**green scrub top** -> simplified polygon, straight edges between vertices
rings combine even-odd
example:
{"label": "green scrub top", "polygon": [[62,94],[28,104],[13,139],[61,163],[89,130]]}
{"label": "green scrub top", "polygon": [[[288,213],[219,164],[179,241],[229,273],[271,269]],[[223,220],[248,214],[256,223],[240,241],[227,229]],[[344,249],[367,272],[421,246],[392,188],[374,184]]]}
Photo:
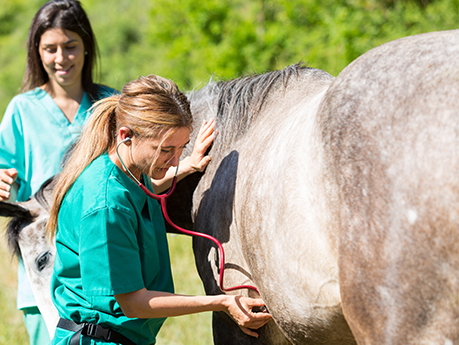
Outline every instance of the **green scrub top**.
{"label": "green scrub top", "polygon": [[[17,201],[27,201],[31,195],[35,194],[43,183],[60,170],[62,158],[69,147],[78,137],[89,115],[88,111],[93,103],[85,92],[72,124],[70,123],[62,111],[47,92],[38,87],[32,90],[15,96],[8,105],[0,126],[0,169],[16,168],[18,172],[17,180],[19,187]],[[21,259],[18,269],[18,290],[17,301],[18,309],[37,306]],[[119,92],[106,86],[97,85],[100,99]]]}
{"label": "green scrub top", "polygon": [[[56,255],[51,287],[53,301],[59,312],[60,317],[78,322],[86,322],[102,324],[119,332],[137,344],[154,344],[156,336],[165,319],[132,319],[125,316],[113,295],[136,291],[144,288],[155,291],[174,292],[165,226],[159,203],[155,200],[150,198],[120,169],[112,162],[107,154],[103,154],[91,163],[78,178],[65,197],[59,213],[56,237]],[[71,333],[57,332],[52,344],[63,343],[58,334],[66,334],[71,337]],[[152,190],[150,180],[144,174],[143,179],[146,187]]]}

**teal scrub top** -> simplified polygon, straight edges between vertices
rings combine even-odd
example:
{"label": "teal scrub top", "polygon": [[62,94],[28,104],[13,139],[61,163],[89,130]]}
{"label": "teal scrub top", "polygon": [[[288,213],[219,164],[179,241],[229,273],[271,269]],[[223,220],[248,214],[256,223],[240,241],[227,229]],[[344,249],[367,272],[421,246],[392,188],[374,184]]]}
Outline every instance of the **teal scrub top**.
{"label": "teal scrub top", "polygon": [[[32,90],[15,96],[9,104],[0,125],[0,169],[16,168],[18,172],[17,180],[19,187],[17,201],[27,201],[31,195],[35,194],[44,182],[59,171],[61,167],[61,161],[65,152],[78,137],[89,115],[88,109],[92,106],[89,96],[85,93],[72,123],[70,123],[62,111],[47,92],[38,87]],[[37,306],[21,259],[18,269],[18,309]],[[116,90],[98,84],[99,93],[101,98],[117,93]]]}
{"label": "teal scrub top", "polygon": [[[155,291],[174,292],[165,226],[159,203],[155,200],[150,198],[120,169],[112,162],[107,154],[103,154],[91,163],[78,178],[65,196],[59,213],[56,237],[56,255],[51,283],[52,298],[59,312],[60,317],[78,322],[87,322],[105,325],[121,333],[137,344],[155,344],[156,334],[166,319],[133,319],[125,316],[113,295],[136,291],[144,288]],[[59,334],[70,336],[65,332],[57,332],[52,344],[64,343]],[[150,179],[144,175],[143,180],[146,187],[152,190]]]}

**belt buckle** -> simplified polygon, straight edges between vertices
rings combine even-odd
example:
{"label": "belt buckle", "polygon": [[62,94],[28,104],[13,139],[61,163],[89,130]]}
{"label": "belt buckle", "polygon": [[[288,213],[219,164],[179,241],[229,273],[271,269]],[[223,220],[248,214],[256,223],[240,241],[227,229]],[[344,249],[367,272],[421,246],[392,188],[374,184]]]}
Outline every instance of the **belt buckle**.
{"label": "belt buckle", "polygon": [[110,329],[102,327],[101,325],[88,323],[86,331],[88,337],[89,336],[98,339],[102,339],[108,341],[110,337]]}

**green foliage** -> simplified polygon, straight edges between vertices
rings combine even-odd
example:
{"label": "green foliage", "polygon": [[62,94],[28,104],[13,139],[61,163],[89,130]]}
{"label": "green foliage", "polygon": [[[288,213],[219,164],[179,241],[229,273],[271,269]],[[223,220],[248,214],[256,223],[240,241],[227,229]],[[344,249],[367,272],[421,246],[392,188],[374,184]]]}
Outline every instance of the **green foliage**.
{"label": "green foliage", "polygon": [[[183,89],[201,88],[213,75],[223,78],[233,78],[245,74],[283,68],[288,65],[302,61],[313,67],[323,69],[335,76],[354,59],[376,46],[401,37],[432,31],[454,29],[459,26],[459,0],[256,0],[165,0],[159,1],[137,0],[112,0],[109,5],[104,0],[81,0],[90,18],[99,43],[101,58],[100,82],[119,89],[127,82],[139,76],[154,73],[173,79]],[[45,0],[3,0],[0,11],[0,117],[11,97],[19,91],[25,63],[25,41],[29,24],[35,12]]]}
{"label": "green foliage", "polygon": [[35,1],[20,0],[10,1],[2,1],[0,8],[0,104],[0,116],[2,116],[10,99],[19,92],[23,74],[25,70],[26,53],[25,43],[30,22],[37,7],[30,11],[30,7]]}
{"label": "green foliage", "polygon": [[166,0],[158,3],[150,10],[150,27],[148,31],[148,43],[158,48],[161,58],[158,62],[159,70],[167,70],[171,78],[185,84],[185,88],[191,88],[206,80],[211,73],[224,78],[232,78],[243,74],[283,68],[287,65],[301,61],[336,75],[353,60],[373,47],[397,38],[424,32],[457,28],[459,21],[458,0],[439,0],[420,6],[416,1],[390,1],[386,4],[373,0],[322,1],[314,0],[255,0],[249,1],[237,0],[207,1],[191,0],[181,1],[179,7],[176,0]]}

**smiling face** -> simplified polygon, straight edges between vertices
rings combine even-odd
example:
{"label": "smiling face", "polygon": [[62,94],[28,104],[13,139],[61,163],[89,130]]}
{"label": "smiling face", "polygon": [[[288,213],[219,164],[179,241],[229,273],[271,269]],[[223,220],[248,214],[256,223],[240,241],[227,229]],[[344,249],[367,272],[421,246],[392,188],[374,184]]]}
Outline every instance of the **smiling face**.
{"label": "smiling face", "polygon": [[39,54],[44,68],[49,77],[49,82],[55,86],[59,86],[64,88],[78,85],[81,86],[82,80],[82,71],[85,59],[85,50],[83,41],[79,35],[71,31],[58,28],[48,29],[41,37],[39,45]]}
{"label": "smiling face", "polygon": [[176,129],[161,143],[161,139],[139,139],[134,136],[129,152],[129,170],[133,173],[136,178],[140,178],[141,172],[154,179],[162,179],[170,167],[179,165],[179,159],[186,145],[189,141],[190,129],[186,127],[181,127]]}

